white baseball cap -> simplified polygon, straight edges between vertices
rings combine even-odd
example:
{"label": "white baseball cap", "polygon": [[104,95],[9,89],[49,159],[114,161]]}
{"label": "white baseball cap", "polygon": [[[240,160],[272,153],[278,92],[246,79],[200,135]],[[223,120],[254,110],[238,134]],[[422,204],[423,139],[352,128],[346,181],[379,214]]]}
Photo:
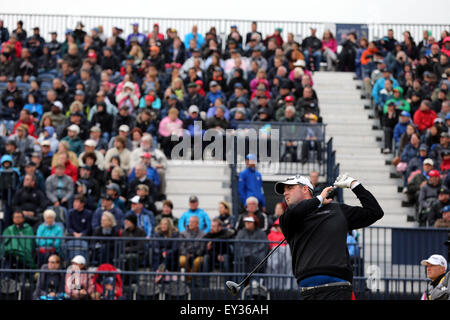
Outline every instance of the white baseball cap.
{"label": "white baseball cap", "polygon": [[77,135],[80,131],[80,129],[78,125],[74,124],[73,124],[66,129],[72,131],[73,131],[77,133]]}
{"label": "white baseball cap", "polygon": [[61,110],[63,109],[63,106],[61,102],[60,101],[56,101],[52,104],[57,107]]}
{"label": "white baseball cap", "polygon": [[447,268],[447,262],[445,258],[441,255],[436,254],[432,255],[426,260],[422,260],[421,262],[421,265],[427,266],[427,264],[443,266],[446,270]]}
{"label": "white baseball cap", "polygon": [[199,112],[199,108],[195,105],[191,105],[189,108],[188,112],[190,113],[197,112],[197,113]]}
{"label": "white baseball cap", "polygon": [[96,147],[97,143],[96,144],[95,140],[91,139],[89,139],[85,141],[84,145],[87,146],[92,147]]}
{"label": "white baseball cap", "polygon": [[313,190],[314,188],[311,183],[308,177],[297,175],[286,178],[286,180],[278,182],[275,185],[275,192],[280,195],[284,195],[284,185],[295,185],[300,184],[308,186],[309,189]]}
{"label": "white baseball cap", "polygon": [[247,217],[246,217],[242,220],[245,222],[255,222],[255,219],[253,217],[249,216]]}
{"label": "white baseball cap", "polygon": [[129,132],[130,129],[128,125],[122,124],[124,125],[122,125],[119,127],[119,131]]}
{"label": "white baseball cap", "polygon": [[140,197],[137,195],[132,198],[130,200],[131,203],[138,204],[140,200]]}
{"label": "white baseball cap", "polygon": [[74,257],[74,258],[70,261],[81,265],[85,265],[86,264],[86,260],[82,255],[78,255]]}

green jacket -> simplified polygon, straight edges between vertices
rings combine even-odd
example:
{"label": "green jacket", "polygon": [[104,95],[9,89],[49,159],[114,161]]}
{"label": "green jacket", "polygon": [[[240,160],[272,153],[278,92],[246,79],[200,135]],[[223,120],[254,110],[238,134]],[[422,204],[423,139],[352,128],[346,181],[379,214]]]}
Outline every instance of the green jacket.
{"label": "green jacket", "polygon": [[394,90],[398,90],[400,93],[400,97],[398,98],[394,98],[387,100],[385,104],[384,105],[383,111],[385,115],[387,112],[387,108],[390,103],[393,102],[395,103],[397,109],[401,111],[405,111],[410,112],[410,106],[409,102],[405,99],[403,97],[403,88],[399,87],[395,87]]}
{"label": "green jacket", "polygon": [[72,139],[68,136],[65,137],[60,140],[62,141],[66,141],[68,142],[70,151],[74,152],[78,157],[84,150],[84,147],[83,142],[77,135],[76,137]]}
{"label": "green jacket", "polygon": [[28,223],[24,223],[21,228],[16,226],[17,225],[12,225],[6,228],[3,233],[3,254],[9,254],[18,257],[18,259],[28,267],[35,268],[34,259],[34,255],[35,249],[34,242],[32,238],[25,239],[21,238],[9,238],[6,236],[35,236],[32,227]]}

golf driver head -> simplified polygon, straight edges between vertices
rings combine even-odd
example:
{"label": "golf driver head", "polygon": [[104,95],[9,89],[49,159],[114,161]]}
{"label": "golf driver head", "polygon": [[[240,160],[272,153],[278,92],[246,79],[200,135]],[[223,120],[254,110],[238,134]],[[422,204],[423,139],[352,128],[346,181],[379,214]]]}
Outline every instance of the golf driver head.
{"label": "golf driver head", "polygon": [[228,290],[232,295],[236,296],[238,294],[239,290],[239,285],[236,283],[232,281],[226,281],[226,286]]}

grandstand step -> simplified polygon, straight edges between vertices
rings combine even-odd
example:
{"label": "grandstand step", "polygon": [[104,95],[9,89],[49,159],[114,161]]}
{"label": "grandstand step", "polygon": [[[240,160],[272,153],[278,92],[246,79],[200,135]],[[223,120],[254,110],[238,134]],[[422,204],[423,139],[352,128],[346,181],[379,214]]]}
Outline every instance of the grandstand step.
{"label": "grandstand step", "polygon": [[[223,195],[220,197],[216,194],[208,194],[210,195],[201,194],[194,192],[194,194],[198,197],[199,201],[199,206],[202,207],[212,207],[214,208],[218,206],[219,202],[223,200],[229,202],[231,201],[231,197],[230,194],[226,195]],[[179,204],[179,206],[187,207],[189,202],[189,198],[191,194],[178,194],[176,195],[172,194],[171,197],[171,201],[174,203]],[[222,200],[217,201],[218,197]]]}
{"label": "grandstand step", "polygon": [[228,167],[219,167],[209,166],[195,166],[191,167],[177,166],[169,166],[167,170],[167,175],[180,176],[186,175],[190,177],[198,175],[205,176],[218,176],[229,175],[230,171]]}

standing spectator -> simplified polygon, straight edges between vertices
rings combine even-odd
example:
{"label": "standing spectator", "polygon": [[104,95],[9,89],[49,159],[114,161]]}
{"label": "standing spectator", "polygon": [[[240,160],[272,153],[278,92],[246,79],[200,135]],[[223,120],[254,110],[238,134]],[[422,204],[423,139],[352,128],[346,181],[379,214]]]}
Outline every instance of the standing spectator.
{"label": "standing spectator", "polygon": [[197,25],[194,24],[192,27],[191,32],[186,34],[184,40],[184,44],[185,48],[190,48],[190,43],[193,39],[195,42],[196,48],[199,49],[203,46],[204,41],[204,37],[199,33],[198,34],[198,29]]}
{"label": "standing spectator", "polygon": [[199,241],[194,240],[203,238],[205,234],[199,227],[199,217],[193,214],[189,219],[189,223],[186,229],[180,233],[181,238],[186,239],[186,241],[182,241],[180,245],[180,251],[179,262],[180,268],[184,269],[188,272],[199,272],[205,258],[203,256],[205,248],[205,242]]}
{"label": "standing spectator", "polygon": [[398,122],[398,114],[396,111],[396,106],[394,102],[390,102],[387,107],[387,109],[382,118],[382,123],[384,134],[384,146],[383,153],[387,154],[391,153],[393,142],[393,137],[394,129]]}
{"label": "standing spectator", "polygon": [[428,286],[426,291],[423,295],[421,300],[448,300],[449,298],[450,275],[448,272],[446,275],[447,265],[447,261],[442,255],[434,254],[427,259],[421,261],[421,265],[426,266],[426,270],[427,276],[431,281]]}
{"label": "standing spectator", "polygon": [[43,215],[44,221],[37,229],[36,236],[36,245],[38,253],[37,256],[37,267],[40,268],[48,259],[51,254],[61,255],[61,248],[62,238],[52,238],[55,237],[63,237],[63,230],[60,225],[55,224],[56,217],[56,213],[51,209],[49,209],[44,211]]}
{"label": "standing spectator", "polygon": [[241,204],[244,205],[248,197],[253,196],[257,198],[261,209],[265,212],[266,206],[264,192],[262,184],[262,177],[256,168],[256,163],[257,157],[253,154],[248,154],[246,157],[246,166],[248,167],[239,174],[238,189],[239,196]]}
{"label": "standing spectator", "polygon": [[186,230],[190,221],[191,216],[198,216],[198,225],[200,230],[205,233],[209,232],[211,223],[210,219],[207,213],[202,209],[198,208],[199,204],[198,196],[193,195],[189,197],[189,210],[182,214],[178,221],[178,229],[180,233]]}
{"label": "standing spectator", "polygon": [[4,22],[1,18],[0,21],[0,45],[4,44],[3,43],[8,41],[10,36],[9,33],[9,29],[4,26]]}

